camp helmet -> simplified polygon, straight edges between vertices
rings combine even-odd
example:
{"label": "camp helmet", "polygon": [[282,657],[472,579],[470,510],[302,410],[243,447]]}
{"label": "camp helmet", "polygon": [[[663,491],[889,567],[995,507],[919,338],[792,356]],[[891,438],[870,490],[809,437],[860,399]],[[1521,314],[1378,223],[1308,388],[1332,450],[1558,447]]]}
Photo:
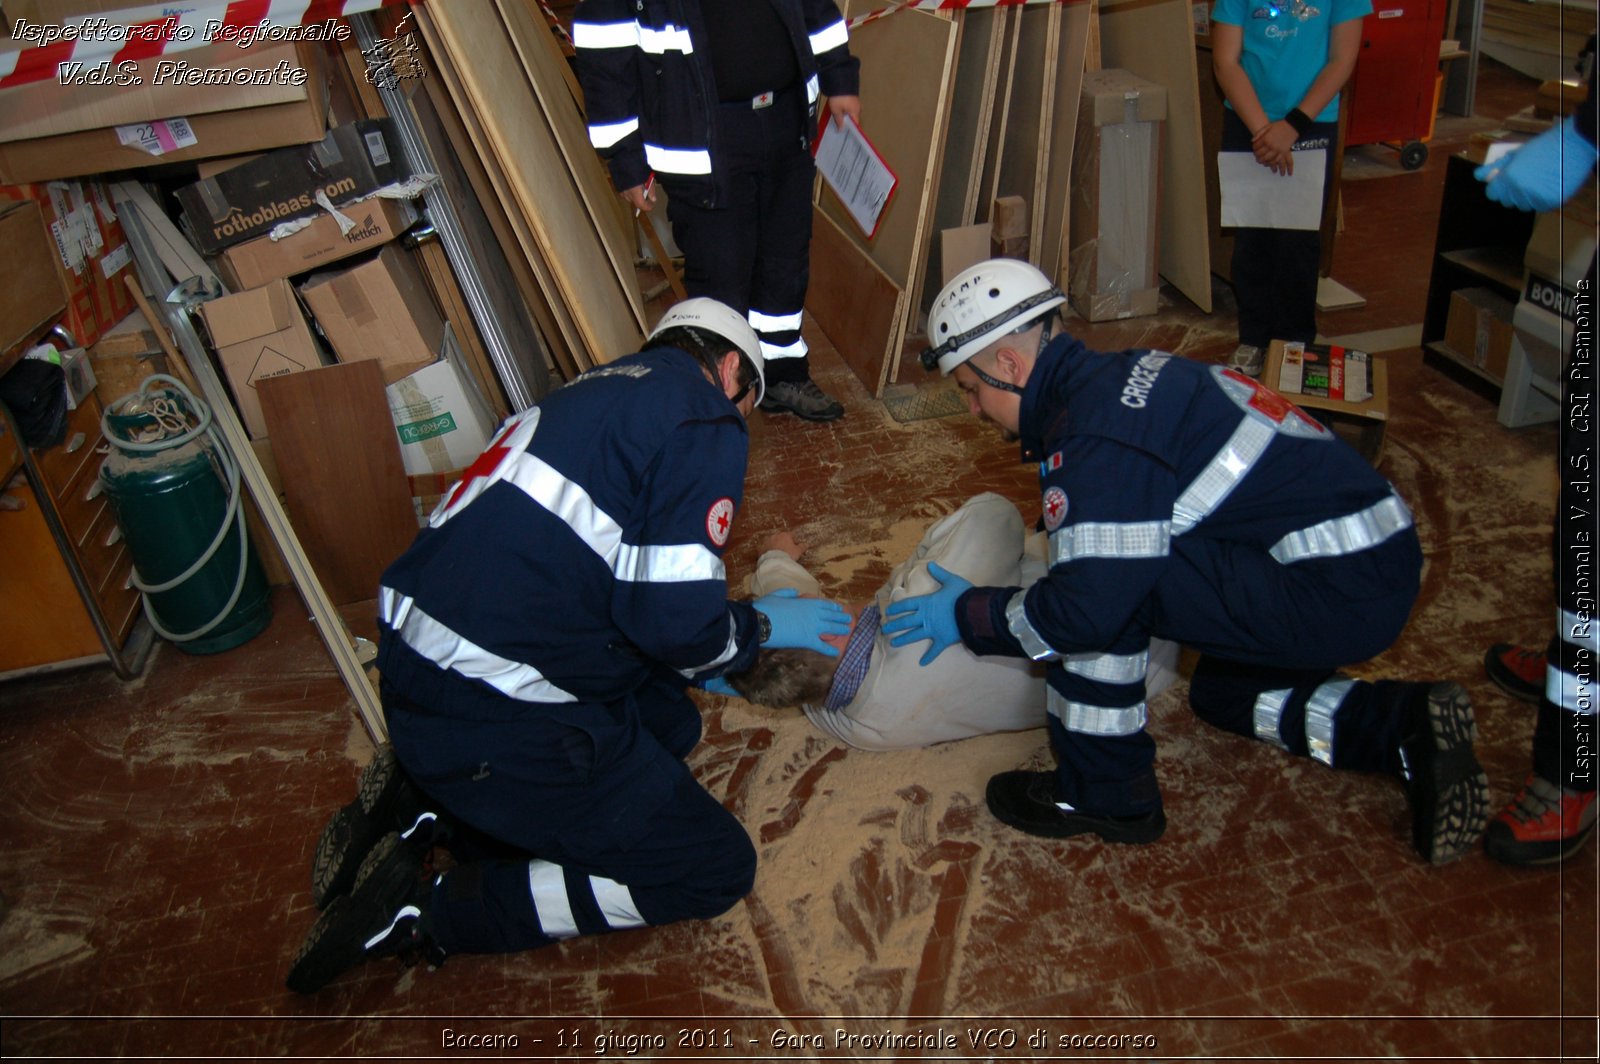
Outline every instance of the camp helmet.
{"label": "camp helmet", "polygon": [[765,394],[764,361],[757,335],[745,318],[720,301],[707,297],[693,297],[671,306],[649,334],[649,340],[674,327],[693,327],[715,334],[731,344],[740,351],[753,367],[756,379],[756,403],[760,403]]}
{"label": "camp helmet", "polygon": [[1041,314],[1065,302],[1065,296],[1040,270],[1023,260],[998,258],[981,262],[960,272],[943,288],[935,300],[928,316],[928,334],[933,346],[922,353],[922,363],[929,372],[936,368],[946,376],[1005,334],[1028,325]]}

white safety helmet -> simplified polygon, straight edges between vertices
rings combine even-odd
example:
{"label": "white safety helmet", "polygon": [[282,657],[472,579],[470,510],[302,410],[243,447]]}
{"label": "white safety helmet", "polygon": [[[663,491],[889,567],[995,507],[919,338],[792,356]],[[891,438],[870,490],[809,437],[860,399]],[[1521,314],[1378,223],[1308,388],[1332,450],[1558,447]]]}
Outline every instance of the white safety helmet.
{"label": "white safety helmet", "polygon": [[757,334],[745,318],[720,301],[707,297],[695,297],[680,302],[668,309],[650,333],[649,340],[674,327],[693,327],[717,335],[738,349],[754,369],[757,405],[765,397],[764,362]]}
{"label": "white safety helmet", "polygon": [[932,346],[921,355],[922,365],[930,372],[937,367],[945,377],[1005,334],[1026,327],[1045,312],[1064,303],[1066,297],[1039,269],[1022,260],[996,257],[970,267],[955,276],[938,294],[928,316],[928,336]]}

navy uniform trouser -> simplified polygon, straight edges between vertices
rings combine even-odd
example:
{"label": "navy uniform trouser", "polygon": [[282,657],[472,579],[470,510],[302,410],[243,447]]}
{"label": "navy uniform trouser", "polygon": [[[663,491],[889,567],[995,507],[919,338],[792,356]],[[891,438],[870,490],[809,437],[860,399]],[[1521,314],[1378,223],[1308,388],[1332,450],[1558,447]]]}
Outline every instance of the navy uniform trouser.
{"label": "navy uniform trouser", "polygon": [[1595,556],[1600,547],[1597,488],[1597,420],[1600,416],[1597,392],[1594,315],[1595,264],[1592,260],[1576,305],[1574,338],[1563,373],[1559,447],[1559,493],[1553,531],[1552,556],[1556,594],[1557,630],[1548,645],[1546,690],[1539,707],[1533,746],[1533,768],[1540,776],[1578,791],[1595,791],[1596,707],[1596,675],[1600,660],[1600,628],[1596,622]]}
{"label": "navy uniform trouser", "polygon": [[795,86],[778,93],[769,107],[753,108],[750,102],[720,104],[716,111],[717,162],[723,169],[718,185],[727,199],[705,207],[688,191],[679,192],[669,178],[661,178],[668,195],[668,213],[675,242],[684,255],[684,284],[689,297],[712,297],[741,312],[748,312],[762,343],[768,382],[808,380],[807,350],[799,332],[808,283],[814,172],[807,134],[808,114],[804,86]]}
{"label": "navy uniform trouser", "polygon": [[[1234,247],[1230,269],[1237,306],[1240,343],[1253,345],[1265,350],[1272,339],[1311,343],[1316,337],[1316,295],[1320,271],[1321,246],[1319,229],[1301,230],[1241,227],[1233,229]],[[1324,201],[1331,184],[1337,123],[1313,123],[1294,146],[1296,152],[1317,148],[1326,149]],[[1221,151],[1244,152],[1251,151],[1250,133],[1232,109],[1224,109]]]}
{"label": "navy uniform trouser", "polygon": [[[1108,650],[1114,654],[1139,654],[1155,636],[1198,649],[1202,655],[1190,686],[1190,708],[1208,723],[1341,768],[1397,773],[1406,712],[1427,686],[1389,681],[1355,681],[1337,672],[1340,666],[1361,662],[1390,647],[1403,628],[1419,590],[1421,551],[1415,532],[1409,528],[1376,547],[1344,558],[1282,565],[1258,548],[1188,536],[1174,536],[1166,570],[1138,614]],[[1162,801],[1154,772],[1155,742],[1143,728],[1129,734],[1104,735],[1069,729],[1053,709],[1047,725],[1059,759],[1057,799],[1087,812],[1129,816],[1149,811]],[[1124,706],[1142,700],[1143,684],[1107,685],[1055,665],[1050,673],[1051,699]]]}
{"label": "navy uniform trouser", "polygon": [[720,915],[751,890],[757,857],[743,826],[698,784],[683,761],[702,734],[698,710],[678,685],[654,682],[619,703],[521,706],[515,716],[497,722],[451,719],[385,686],[383,703],[395,753],[410,777],[454,818],[500,844],[498,855],[480,846],[474,854],[452,853],[459,861],[435,883],[430,932],[445,954],[511,952],[541,946],[563,938]]}

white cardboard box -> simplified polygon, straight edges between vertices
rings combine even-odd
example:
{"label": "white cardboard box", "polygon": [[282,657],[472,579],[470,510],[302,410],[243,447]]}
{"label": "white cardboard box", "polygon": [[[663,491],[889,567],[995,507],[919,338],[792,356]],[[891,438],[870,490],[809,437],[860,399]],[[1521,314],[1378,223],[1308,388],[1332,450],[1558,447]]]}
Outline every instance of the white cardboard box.
{"label": "white cardboard box", "polygon": [[463,357],[447,325],[440,360],[389,385],[386,389],[392,417],[399,437],[404,466],[408,475],[452,472],[469,466],[486,447],[495,425],[491,411],[461,366]]}

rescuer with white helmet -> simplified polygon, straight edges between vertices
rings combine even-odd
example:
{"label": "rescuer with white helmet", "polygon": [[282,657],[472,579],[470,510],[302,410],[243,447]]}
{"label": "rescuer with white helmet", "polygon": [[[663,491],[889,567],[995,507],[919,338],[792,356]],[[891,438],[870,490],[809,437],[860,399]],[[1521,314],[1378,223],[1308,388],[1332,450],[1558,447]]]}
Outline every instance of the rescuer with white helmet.
{"label": "rescuer with white helmet", "polygon": [[1439,864],[1462,855],[1482,832],[1487,811],[1487,781],[1472,752],[1475,726],[1470,704],[1458,684],[1357,681],[1336,670],[1386,650],[1400,635],[1419,590],[1421,552],[1410,511],[1387,481],[1323,425],[1241,372],[1150,350],[1097,353],[1067,333],[1051,336],[1062,294],[1037,269],[1020,262],[990,259],[958,274],[933,301],[924,365],[956,378],[974,412],[1021,439],[1024,459],[1040,463],[1042,524],[1049,537],[1048,573],[1028,587],[983,587],[934,565],[940,591],[894,603],[882,627],[894,646],[928,640],[925,663],[959,642],[975,654],[1023,657],[1047,664],[1047,724],[1060,765],[1053,771],[1005,771],[989,780],[986,803],[999,820],[1035,835],[1061,837],[1090,833],[1112,842],[1149,843],[1162,836],[1166,822],[1147,722],[1146,678],[1151,638],[1164,638],[1202,652],[1189,689],[1190,708],[1210,723],[1336,767],[1386,772],[1402,781],[1412,810],[1412,842],[1424,859]]}
{"label": "rescuer with white helmet", "polygon": [[[362,782],[360,799],[336,814],[317,849],[313,899],[324,909],[290,970],[288,986],[309,994],[357,963],[383,955],[438,963],[452,953],[514,952],[578,935],[720,915],[740,899],[753,883],[756,856],[745,828],[698,784],[683,762],[702,732],[687,686],[713,687],[725,673],[749,668],[766,648],[800,647],[838,654],[822,637],[849,631],[849,615],[835,603],[775,593],[749,602],[729,599],[723,557],[742,495],[748,450],[747,417],[764,392],[761,344],[743,315],[714,300],[698,297],[669,309],[640,351],[588,371],[511,418],[436,508],[410,548],[383,572],[378,600],[380,692],[392,748]],[[467,826],[445,842],[456,864],[431,882],[422,875],[423,835],[399,835],[394,809],[413,820],[423,807],[443,821]],[[494,839],[496,858],[457,845],[468,836]],[[405,801],[383,800],[403,788],[416,792]]]}

